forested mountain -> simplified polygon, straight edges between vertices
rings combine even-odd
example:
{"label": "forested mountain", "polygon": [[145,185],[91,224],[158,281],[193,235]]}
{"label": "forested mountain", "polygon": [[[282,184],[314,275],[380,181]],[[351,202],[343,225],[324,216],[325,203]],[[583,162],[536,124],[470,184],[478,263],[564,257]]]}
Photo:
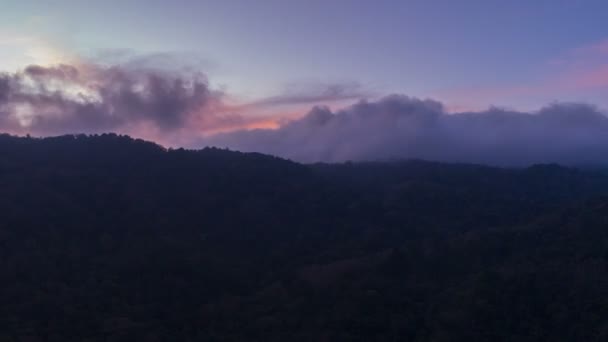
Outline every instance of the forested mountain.
{"label": "forested mountain", "polygon": [[608,341],[608,196],[608,174],[602,170],[586,170],[539,164],[525,169],[505,169],[474,165],[405,161],[305,165],[269,156],[208,148],[199,151],[167,150],[155,144],[107,133],[99,136],[67,136],[39,139],[0,135],[0,341],[499,341]]}

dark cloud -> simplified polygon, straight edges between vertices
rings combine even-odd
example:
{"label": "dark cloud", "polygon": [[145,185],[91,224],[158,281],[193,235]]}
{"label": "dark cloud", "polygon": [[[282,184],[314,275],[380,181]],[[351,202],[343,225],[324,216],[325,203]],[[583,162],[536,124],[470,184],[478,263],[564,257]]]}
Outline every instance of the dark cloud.
{"label": "dark cloud", "polygon": [[39,81],[39,86],[40,85],[44,85],[44,82],[40,82],[42,80],[52,80],[54,79],[62,81],[77,81],[79,73],[77,68],[73,66],[67,65],[59,65],[51,67],[46,67],[35,65],[31,65],[26,67],[21,76],[27,76]]}
{"label": "dark cloud", "polygon": [[[30,66],[18,73],[5,73],[0,75],[0,110],[2,129],[14,132],[24,132],[45,135],[52,134],[122,130],[140,125],[146,125],[162,132],[180,129],[191,124],[214,121],[209,117],[216,116],[217,107],[221,105],[222,93],[211,89],[205,76],[200,73],[191,73],[184,75],[150,67],[138,68],[131,66],[111,66],[107,67],[95,64],[83,64],[79,65],[61,65],[52,67]],[[218,117],[219,122],[225,118]]]}
{"label": "dark cloud", "polygon": [[394,158],[418,158],[443,161],[485,163],[497,165],[525,165],[534,163],[553,162],[572,164],[606,163],[608,153],[608,118],[594,107],[582,104],[554,104],[534,113],[517,112],[493,108],[483,112],[447,114],[440,103],[432,100],[422,100],[400,95],[392,95],[373,102],[362,101],[350,107],[334,112],[325,107],[316,107],[301,119],[290,122],[275,130],[242,131],[219,135],[201,142],[241,150],[268,153],[305,162],[336,162],[350,160],[378,160]]}
{"label": "dark cloud", "polygon": [[356,100],[372,96],[369,92],[364,90],[358,83],[337,83],[335,84],[297,85],[290,86],[283,94],[269,97],[251,103],[250,106],[271,106],[292,105],[311,104],[347,100]]}

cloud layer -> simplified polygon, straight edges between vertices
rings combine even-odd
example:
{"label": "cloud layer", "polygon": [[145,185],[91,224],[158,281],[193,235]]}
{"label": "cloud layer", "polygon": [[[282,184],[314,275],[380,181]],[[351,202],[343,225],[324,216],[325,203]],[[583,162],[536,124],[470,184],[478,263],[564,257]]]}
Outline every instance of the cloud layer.
{"label": "cloud layer", "polygon": [[90,63],[81,63],[77,65],[60,65],[51,67],[31,66],[19,72],[0,74],[0,131],[17,134],[50,135],[80,133],[118,132],[153,140],[165,145],[198,148],[209,145],[266,153],[304,162],[338,162],[350,160],[382,160],[394,158],[416,158],[455,162],[469,162],[511,166],[553,162],[568,164],[606,164],[608,153],[608,117],[592,105],[559,103],[550,105],[537,112],[519,112],[493,108],[480,112],[448,113],[440,102],[395,95],[372,101],[363,100],[339,110],[318,106],[293,120],[294,113],[287,111],[275,117],[262,117],[248,113],[272,106],[282,107],[362,98],[366,93],[357,85],[332,85],[307,91],[294,91],[242,105],[227,102],[228,95],[211,87],[204,74],[156,68],[145,63],[108,66]]}
{"label": "cloud layer", "polygon": [[11,73],[0,73],[0,131],[16,134],[31,134],[37,136],[82,133],[99,133],[111,131],[149,139],[171,146],[187,145],[205,135],[241,129],[262,128],[275,128],[284,120],[302,115],[310,107],[300,108],[322,102],[353,100],[364,97],[365,93],[358,84],[329,84],[310,87],[289,89],[285,93],[247,103],[238,103],[223,91],[212,88],[204,74],[185,67],[179,70],[181,63],[166,56],[145,56],[134,59],[127,59],[109,66],[100,62],[80,61],[75,63],[50,66],[31,65],[20,71]]}
{"label": "cloud layer", "polygon": [[447,114],[441,103],[431,100],[422,100],[401,95],[392,95],[373,102],[362,101],[343,110],[333,111],[325,107],[315,107],[303,118],[290,122],[275,130],[257,130],[232,132],[201,141],[201,144],[211,144],[239,150],[268,153],[304,162],[338,162],[350,160],[379,160],[395,158],[417,158],[455,162],[467,162],[514,166],[552,162],[568,164],[592,164],[605,163],[608,159],[608,118],[593,106],[582,104],[553,104],[534,113],[517,112],[494,108],[481,112]]}
{"label": "cloud layer", "polygon": [[88,133],[108,131],[118,131],[126,133],[148,132],[157,136],[189,128],[204,127],[211,130],[237,121],[242,118],[222,112],[223,94],[210,88],[205,76],[199,72],[183,75],[176,72],[152,68],[139,68],[124,66],[104,66],[96,64],[62,65],[50,67],[30,66],[19,72],[0,74],[0,129],[10,132],[43,135],[74,133]]}

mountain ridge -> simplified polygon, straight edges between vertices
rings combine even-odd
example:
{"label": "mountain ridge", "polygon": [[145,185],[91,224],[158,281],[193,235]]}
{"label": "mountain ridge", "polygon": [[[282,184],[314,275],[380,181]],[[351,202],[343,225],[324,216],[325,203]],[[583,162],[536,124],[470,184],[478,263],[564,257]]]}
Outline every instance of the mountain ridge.
{"label": "mountain ridge", "polygon": [[519,169],[418,161],[371,162],[332,164],[299,164],[276,157],[211,148],[201,150],[167,149],[146,141],[110,134],[98,136],[67,136],[55,138],[0,137],[0,280],[4,288],[0,295],[0,341],[120,341],[145,340],[271,341],[294,340],[375,341],[398,340],[427,341],[513,340],[532,341],[604,340],[608,335],[604,319],[608,309],[604,288],[608,288],[608,173],[545,164]]}

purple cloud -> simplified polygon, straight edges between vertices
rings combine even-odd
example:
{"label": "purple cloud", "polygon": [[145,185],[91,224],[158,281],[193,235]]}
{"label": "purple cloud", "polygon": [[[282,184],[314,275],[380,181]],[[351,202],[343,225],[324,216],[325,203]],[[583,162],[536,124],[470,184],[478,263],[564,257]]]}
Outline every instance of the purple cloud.
{"label": "purple cloud", "polygon": [[78,66],[62,65],[50,67],[30,66],[19,72],[0,74],[0,122],[3,130],[40,135],[117,130],[144,125],[163,132],[179,129],[195,121],[207,120],[216,113],[216,108],[221,105],[223,94],[210,88],[206,78],[202,73],[193,73],[187,76],[151,68],[141,69],[123,66],[114,66],[106,67],[94,64],[83,64]]}
{"label": "purple cloud", "polygon": [[368,91],[364,90],[362,86],[357,83],[336,83],[334,84],[325,84],[309,86],[291,86],[282,94],[261,99],[253,102],[248,106],[258,106],[262,107],[271,106],[295,105],[323,103],[348,100],[356,100],[372,96]]}
{"label": "purple cloud", "polygon": [[267,153],[305,162],[337,162],[351,160],[381,160],[395,158],[419,158],[440,161],[486,163],[497,165],[526,165],[534,163],[556,162],[568,164],[589,164],[604,163],[608,154],[608,118],[593,106],[582,104],[554,104],[533,113],[511,111],[494,108],[481,112],[447,114],[441,103],[431,100],[422,100],[401,95],[392,95],[373,102],[362,101],[352,106],[334,112],[325,107],[316,107],[302,118],[288,123],[275,130],[237,131],[202,140],[200,144],[208,144],[240,150]]}

